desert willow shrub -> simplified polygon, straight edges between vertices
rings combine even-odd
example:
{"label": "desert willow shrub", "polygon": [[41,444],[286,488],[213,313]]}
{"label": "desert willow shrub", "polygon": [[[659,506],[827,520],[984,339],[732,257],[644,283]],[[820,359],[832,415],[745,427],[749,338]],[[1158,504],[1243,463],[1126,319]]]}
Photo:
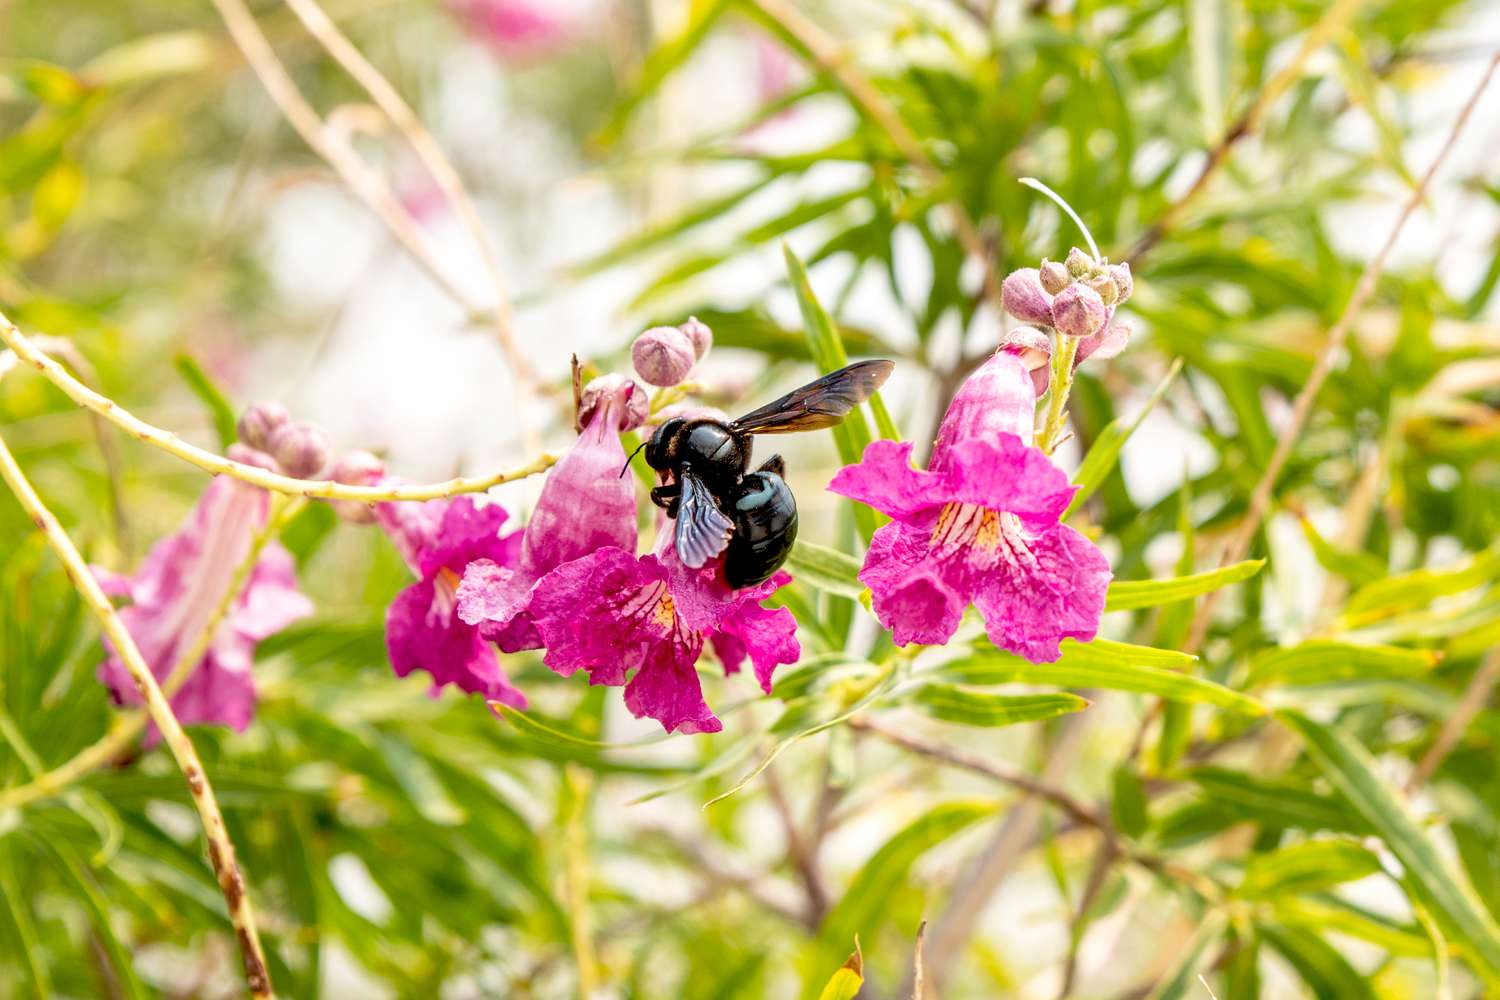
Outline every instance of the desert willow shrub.
{"label": "desert willow shrub", "polygon": [[[595,24],[538,3],[395,4],[334,21],[417,110],[448,106],[449,55],[495,61],[525,121],[580,157],[640,154],[653,172],[684,124],[672,192],[715,189],[567,270],[645,275],[628,323],[645,334],[586,357],[575,387],[546,364],[534,416],[557,452],[446,484],[413,483],[396,454],[246,395],[235,375],[256,343],[278,352],[325,322],[268,274],[257,213],[321,171],[225,48],[224,1],[144,22],[134,4],[20,2],[7,9],[0,74],[0,444],[110,596],[97,608],[48,551],[64,548],[38,505],[0,501],[0,996],[229,996],[250,982],[284,996],[823,997],[1219,996],[1476,997],[1500,991],[1493,686],[1500,673],[1500,442],[1487,199],[1495,165],[1450,158],[1451,176],[1420,173],[1455,113],[1421,104],[1432,82],[1462,98],[1486,58],[1443,40],[1469,28],[1464,3],[1019,5],[987,25],[982,4],[929,5],[891,20],[775,0],[684,5],[682,33],[645,44],[646,15]],[[855,357],[896,360],[893,385],[831,431],[779,439],[804,521],[783,571],[742,590],[678,558],[636,446],[672,417],[725,419]],[[249,12],[333,139],[357,122],[357,153],[405,172],[405,134],[340,110],[376,101],[300,19]],[[1348,205],[1407,200],[1472,198],[1478,238],[1383,270]],[[479,99],[442,143],[487,209],[540,202],[538,143],[484,144]],[[725,122],[718,101],[738,51],[781,66],[751,120]],[[1104,247],[1070,248],[1068,220],[1013,179],[1030,173],[1062,193]],[[155,681],[195,751],[179,775],[171,720],[142,713],[134,663]],[[402,201],[433,232],[453,206]],[[638,87],[607,79],[599,67],[639,67]],[[713,95],[715,118],[695,121],[696,93]],[[223,818],[189,812],[212,790]]]}

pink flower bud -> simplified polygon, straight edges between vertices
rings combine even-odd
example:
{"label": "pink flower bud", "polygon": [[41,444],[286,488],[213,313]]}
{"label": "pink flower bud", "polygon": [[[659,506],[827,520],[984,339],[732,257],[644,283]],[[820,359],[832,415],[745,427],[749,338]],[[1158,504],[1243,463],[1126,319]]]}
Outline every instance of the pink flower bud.
{"label": "pink flower bud", "polygon": [[1118,298],[1118,289],[1113,279],[1108,272],[1093,275],[1084,282],[1097,293],[1106,306],[1114,305]]}
{"label": "pink flower bud", "polygon": [[663,387],[675,385],[684,380],[696,361],[693,342],[686,333],[674,327],[657,327],[644,331],[632,344],[632,359],[635,370],[642,380],[654,386]]}
{"label": "pink flower bud", "polygon": [[276,472],[280,471],[274,459],[268,454],[258,449],[236,441],[228,447],[227,455],[231,460],[263,469],[270,472]]}
{"label": "pink flower bud", "polygon": [[580,426],[588,426],[601,406],[614,406],[617,414],[618,430],[622,431],[635,429],[644,423],[649,413],[649,402],[644,391],[634,382],[615,372],[596,377],[584,387],[579,414]]}
{"label": "pink flower bud", "polygon": [[272,401],[264,401],[253,404],[242,413],[237,423],[237,432],[241,440],[251,447],[261,451],[268,451],[271,437],[274,432],[289,421],[289,413],[282,404]]}
{"label": "pink flower bud", "polygon": [[1117,302],[1122,303],[1131,297],[1133,290],[1133,279],[1129,263],[1124,262],[1109,266],[1108,270],[1118,290],[1118,297]]}
{"label": "pink flower bud", "polygon": [[1072,281],[1072,277],[1065,264],[1044,259],[1039,270],[1040,281],[1043,288],[1049,295],[1056,295]]}
{"label": "pink flower bud", "polygon": [[1052,324],[1058,332],[1068,336],[1085,337],[1094,334],[1106,321],[1108,312],[1102,299],[1096,291],[1084,284],[1076,283],[1066,288],[1054,298],[1052,306]]}
{"label": "pink flower bud", "polygon": [[1024,268],[1012,272],[1004,281],[1002,287],[1002,304],[1005,311],[1025,323],[1050,325],[1052,320],[1051,311],[1052,301],[1042,284],[1039,270],[1035,268]]}
{"label": "pink flower bud", "polygon": [[709,327],[695,316],[690,316],[686,322],[680,325],[678,329],[689,338],[693,346],[696,359],[701,360],[708,352],[712,346],[713,336]]}
{"label": "pink flower bud", "polygon": [[1091,256],[1077,247],[1073,247],[1067,256],[1065,262],[1066,269],[1073,278],[1082,278],[1089,274],[1095,267],[1095,262]]}
{"label": "pink flower bud", "polygon": [[296,478],[310,478],[320,472],[328,463],[331,446],[323,432],[307,424],[289,423],[281,426],[274,431],[269,442],[269,451],[289,476]]}
{"label": "pink flower bud", "polygon": [[[381,459],[367,451],[355,450],[344,454],[335,462],[331,477],[337,482],[349,485],[362,486],[374,485],[385,476],[385,466]],[[342,519],[359,524],[375,524],[376,516],[372,505],[352,500],[330,501],[334,511]]]}

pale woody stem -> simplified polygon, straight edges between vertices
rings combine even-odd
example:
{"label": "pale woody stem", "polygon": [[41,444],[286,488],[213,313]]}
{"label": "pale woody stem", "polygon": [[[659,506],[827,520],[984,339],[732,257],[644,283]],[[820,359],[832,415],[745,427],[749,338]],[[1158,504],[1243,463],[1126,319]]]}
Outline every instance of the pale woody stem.
{"label": "pale woody stem", "polygon": [[0,474],[55,553],[74,587],[98,620],[103,631],[116,650],[144,700],[148,712],[183,773],[208,841],[210,858],[225,900],[241,951],[247,984],[253,997],[272,997],[270,980],[243,877],[237,865],[234,849],[213,791],[194,746],[173,713],[169,703],[129,633],[73,543],[27,479],[4,441],[0,436]]}
{"label": "pale woody stem", "polygon": [[[77,780],[113,759],[132,743],[143,730],[149,718],[148,712],[136,711],[118,716],[103,736],[62,764],[35,777],[29,782],[0,791],[0,810],[15,808],[58,793]],[[254,537],[249,553],[236,569],[233,578],[200,633],[175,662],[161,686],[164,694],[169,701],[177,693],[204,656],[226,614],[244,587],[266,544],[278,534],[292,514],[301,509],[302,502],[273,495],[267,525]]]}
{"label": "pale woody stem", "polygon": [[556,455],[545,452],[526,465],[486,476],[454,479],[434,484],[404,484],[392,486],[354,486],[327,480],[303,480],[274,473],[259,467],[241,463],[185,442],[174,433],[145,422],[68,374],[59,364],[38,349],[0,313],[0,338],[20,359],[48,379],[77,404],[104,417],[134,437],[212,473],[227,475],[275,493],[312,498],[350,500],[368,503],[410,500],[427,500],[477,492],[543,472],[558,460]]}

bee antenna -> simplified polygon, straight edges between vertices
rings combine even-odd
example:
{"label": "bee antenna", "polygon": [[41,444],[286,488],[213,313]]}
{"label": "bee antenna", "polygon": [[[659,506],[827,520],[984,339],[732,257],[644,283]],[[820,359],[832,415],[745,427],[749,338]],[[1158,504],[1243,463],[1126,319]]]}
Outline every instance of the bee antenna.
{"label": "bee antenna", "polygon": [[649,444],[649,440],[641,443],[631,454],[622,468],[618,478],[623,478],[628,470],[631,463],[637,454]]}

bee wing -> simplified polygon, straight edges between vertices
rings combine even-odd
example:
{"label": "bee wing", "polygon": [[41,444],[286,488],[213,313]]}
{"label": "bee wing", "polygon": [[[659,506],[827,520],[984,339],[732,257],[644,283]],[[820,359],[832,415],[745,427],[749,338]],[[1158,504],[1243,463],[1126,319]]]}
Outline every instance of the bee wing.
{"label": "bee wing", "polygon": [[677,554],[684,565],[696,569],[724,550],[733,531],[733,524],[719,509],[715,500],[705,484],[689,471],[684,470],[681,476],[681,493],[675,526],[674,543]]}
{"label": "bee wing", "polygon": [[894,367],[891,360],[871,360],[854,363],[822,377],[734,420],[730,425],[736,431],[761,434],[798,432],[835,426],[859,404],[874,394],[887,379]]}

